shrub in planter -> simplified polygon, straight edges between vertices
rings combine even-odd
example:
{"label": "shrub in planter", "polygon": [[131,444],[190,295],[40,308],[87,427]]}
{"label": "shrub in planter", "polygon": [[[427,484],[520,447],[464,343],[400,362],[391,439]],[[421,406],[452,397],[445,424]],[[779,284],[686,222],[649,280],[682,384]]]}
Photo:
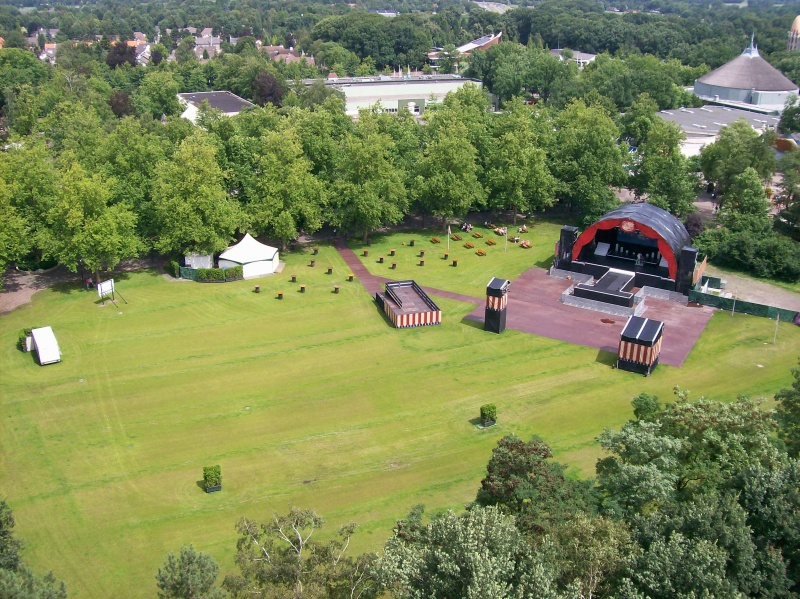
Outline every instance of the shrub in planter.
{"label": "shrub in planter", "polygon": [[238,266],[230,267],[223,270],[224,276],[226,281],[241,279],[243,278],[243,266],[239,265]]}
{"label": "shrub in planter", "polygon": [[203,468],[203,479],[206,492],[208,492],[221,489],[221,466],[217,465],[213,466],[208,466]]}
{"label": "shrub in planter", "polygon": [[497,410],[495,404],[485,404],[480,407],[480,413],[481,423],[484,425],[490,424],[494,424],[496,421]]}
{"label": "shrub in planter", "polygon": [[181,276],[179,263],[175,260],[171,260],[169,264],[169,269],[172,274],[175,278],[180,278]]}
{"label": "shrub in planter", "polygon": [[225,274],[223,270],[218,268],[201,268],[197,270],[197,280],[201,282],[208,282],[225,281]]}
{"label": "shrub in planter", "polygon": [[31,334],[32,328],[24,328],[19,333],[17,346],[20,351],[25,352],[26,350],[26,340]]}

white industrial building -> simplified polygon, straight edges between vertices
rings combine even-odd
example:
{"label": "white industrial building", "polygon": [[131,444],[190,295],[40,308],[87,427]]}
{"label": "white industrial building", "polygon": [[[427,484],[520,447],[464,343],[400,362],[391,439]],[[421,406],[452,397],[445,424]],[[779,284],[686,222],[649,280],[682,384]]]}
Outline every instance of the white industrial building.
{"label": "white industrial building", "polygon": [[[422,115],[427,105],[442,102],[448,93],[458,91],[468,82],[482,88],[482,82],[457,75],[406,75],[398,77],[385,76],[342,78],[330,78],[325,82],[326,86],[336,88],[344,93],[346,105],[345,109],[348,116],[357,117],[360,110],[370,108],[378,103],[385,112],[395,113],[406,107],[413,115]],[[305,82],[310,85],[315,80]]]}

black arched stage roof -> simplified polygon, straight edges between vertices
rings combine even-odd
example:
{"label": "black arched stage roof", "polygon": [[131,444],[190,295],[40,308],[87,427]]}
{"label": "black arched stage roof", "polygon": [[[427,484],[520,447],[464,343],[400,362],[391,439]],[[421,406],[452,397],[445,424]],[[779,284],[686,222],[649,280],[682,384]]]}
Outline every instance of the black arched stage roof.
{"label": "black arched stage roof", "polygon": [[579,236],[573,247],[573,256],[579,256],[582,249],[593,240],[598,230],[606,230],[618,227],[627,232],[637,231],[648,238],[657,240],[659,251],[666,260],[668,264],[670,278],[677,278],[678,261],[682,247],[691,245],[691,239],[684,225],[676,218],[667,211],[647,203],[626,204],[609,212],[588,228]]}

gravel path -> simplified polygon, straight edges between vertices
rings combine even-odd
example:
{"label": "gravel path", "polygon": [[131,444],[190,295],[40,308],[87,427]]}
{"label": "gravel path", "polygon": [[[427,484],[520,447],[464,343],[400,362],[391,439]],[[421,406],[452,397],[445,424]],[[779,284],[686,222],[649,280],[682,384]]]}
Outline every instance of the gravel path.
{"label": "gravel path", "polygon": [[730,293],[741,299],[800,312],[800,294],[757,280],[731,273],[723,272],[709,264],[705,271],[707,275],[720,278],[727,282],[725,292]]}

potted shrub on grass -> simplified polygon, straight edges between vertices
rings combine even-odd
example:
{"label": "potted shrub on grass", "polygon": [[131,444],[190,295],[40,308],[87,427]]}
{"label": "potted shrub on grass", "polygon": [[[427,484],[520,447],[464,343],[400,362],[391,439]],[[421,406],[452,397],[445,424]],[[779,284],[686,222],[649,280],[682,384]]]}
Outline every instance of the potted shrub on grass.
{"label": "potted shrub on grass", "polygon": [[221,490],[221,467],[218,465],[205,467],[203,469],[203,475],[204,485],[206,493],[209,493]]}
{"label": "potted shrub on grass", "polygon": [[480,415],[481,423],[483,427],[490,426],[496,424],[496,418],[497,410],[495,404],[485,404],[480,407]]}

